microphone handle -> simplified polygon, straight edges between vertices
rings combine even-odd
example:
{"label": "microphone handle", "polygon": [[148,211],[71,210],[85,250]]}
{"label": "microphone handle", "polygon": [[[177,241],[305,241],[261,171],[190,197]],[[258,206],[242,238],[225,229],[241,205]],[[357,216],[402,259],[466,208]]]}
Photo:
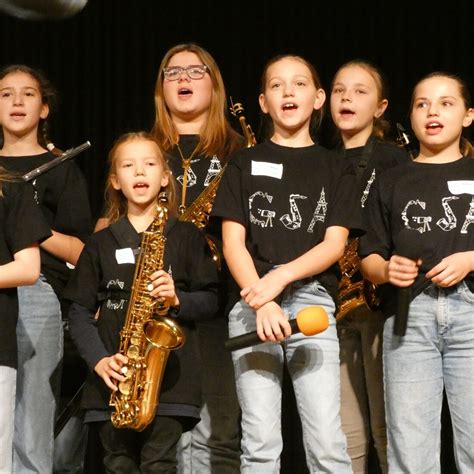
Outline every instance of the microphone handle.
{"label": "microphone handle", "polygon": [[[256,331],[244,334],[227,339],[224,344],[225,349],[229,351],[233,351],[241,349],[247,347],[270,341],[262,341],[259,337]],[[292,334],[300,332],[298,325],[297,319],[293,319],[289,321],[292,332]]]}
{"label": "microphone handle", "polygon": [[403,337],[406,332],[408,319],[409,307],[411,299],[411,286],[406,288],[399,288],[397,296],[397,309],[396,311],[393,329],[393,334],[397,336]]}

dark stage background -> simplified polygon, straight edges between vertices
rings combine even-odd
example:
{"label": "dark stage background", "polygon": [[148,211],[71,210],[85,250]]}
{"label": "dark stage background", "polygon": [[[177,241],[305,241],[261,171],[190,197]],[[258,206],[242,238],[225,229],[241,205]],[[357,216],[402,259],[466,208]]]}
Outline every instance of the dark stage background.
{"label": "dark stage background", "polygon": [[[441,69],[461,74],[474,94],[472,48],[474,32],[474,3],[470,0],[451,0],[438,9],[429,1],[424,8],[416,2],[327,2],[314,1],[286,2],[279,8],[274,1],[234,2],[217,1],[177,2],[150,0],[90,0],[85,8],[73,17],[55,21],[27,21],[0,13],[0,64],[23,63],[43,69],[59,91],[59,106],[50,121],[50,138],[62,150],[90,140],[93,146],[76,159],[88,179],[93,213],[97,217],[101,209],[107,153],[114,139],[123,132],[150,128],[153,120],[153,93],[157,69],[166,50],[177,43],[193,41],[208,49],[221,67],[228,94],[244,105],[249,122],[258,135],[259,117],[257,100],[261,70],[265,62],[275,54],[289,52],[303,55],[316,65],[327,91],[333,74],[343,62],[358,57],[371,60],[386,73],[390,90],[388,117],[393,123],[400,121],[408,130],[407,109],[413,83],[426,73]],[[299,433],[299,424],[294,415],[291,392],[286,402],[285,433],[287,440],[283,461],[284,471],[290,473],[305,472]],[[327,118],[321,132],[321,143],[328,144],[332,132]],[[451,453],[444,454],[445,472],[453,472]],[[443,436],[450,441],[449,432]]]}

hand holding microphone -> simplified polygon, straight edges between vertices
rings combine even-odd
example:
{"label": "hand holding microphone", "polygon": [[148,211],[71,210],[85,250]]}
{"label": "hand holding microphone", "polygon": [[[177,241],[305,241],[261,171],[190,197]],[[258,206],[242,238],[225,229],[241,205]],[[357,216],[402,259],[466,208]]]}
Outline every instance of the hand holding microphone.
{"label": "hand holding microphone", "polygon": [[[305,308],[304,308],[298,312],[296,318],[289,321],[292,332],[292,334],[300,332],[308,336],[320,333],[327,329],[329,322],[328,316],[325,310],[320,306],[310,306]],[[259,337],[256,331],[248,333],[244,334],[228,339],[224,345],[227,350],[232,351],[270,341],[262,341]]]}

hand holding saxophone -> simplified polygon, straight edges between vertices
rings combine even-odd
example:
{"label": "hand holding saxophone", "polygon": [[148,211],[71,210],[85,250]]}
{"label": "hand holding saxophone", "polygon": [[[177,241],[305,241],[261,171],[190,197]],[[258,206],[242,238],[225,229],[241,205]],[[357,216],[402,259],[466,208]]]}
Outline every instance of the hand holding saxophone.
{"label": "hand holding saxophone", "polygon": [[159,270],[150,275],[150,282],[148,286],[149,291],[151,296],[164,299],[168,307],[175,307],[179,306],[179,299],[176,293],[175,288],[174,281],[170,274],[163,270]]}
{"label": "hand holding saxophone", "polygon": [[109,388],[114,391],[118,390],[117,386],[114,382],[115,380],[119,382],[124,382],[126,379],[122,371],[123,367],[127,364],[129,358],[119,353],[117,353],[111,356],[105,357],[99,360],[94,369],[97,374],[101,377]]}

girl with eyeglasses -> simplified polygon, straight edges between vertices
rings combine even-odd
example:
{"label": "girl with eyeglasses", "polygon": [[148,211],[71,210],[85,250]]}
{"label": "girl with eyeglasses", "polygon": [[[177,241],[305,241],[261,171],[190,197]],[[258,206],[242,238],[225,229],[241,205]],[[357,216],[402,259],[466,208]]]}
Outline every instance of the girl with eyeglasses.
{"label": "girl with eyeglasses", "polygon": [[[230,154],[242,146],[243,139],[231,126],[226,115],[227,108],[225,87],[219,68],[210,53],[197,44],[179,44],[168,50],[164,56],[158,71],[155,92],[155,121],[152,132],[167,154],[170,167],[177,182],[177,197],[180,213],[184,212],[197,200],[222,170]],[[183,435],[178,455],[181,471],[186,473],[217,472],[224,474],[240,472],[240,410],[236,395],[231,355],[224,349],[224,342],[228,336],[225,308],[230,277],[223,261],[220,275],[220,312],[216,318],[198,323],[202,374],[203,407],[200,413],[201,421],[190,431]],[[220,227],[207,224],[205,231],[220,246]]]}

